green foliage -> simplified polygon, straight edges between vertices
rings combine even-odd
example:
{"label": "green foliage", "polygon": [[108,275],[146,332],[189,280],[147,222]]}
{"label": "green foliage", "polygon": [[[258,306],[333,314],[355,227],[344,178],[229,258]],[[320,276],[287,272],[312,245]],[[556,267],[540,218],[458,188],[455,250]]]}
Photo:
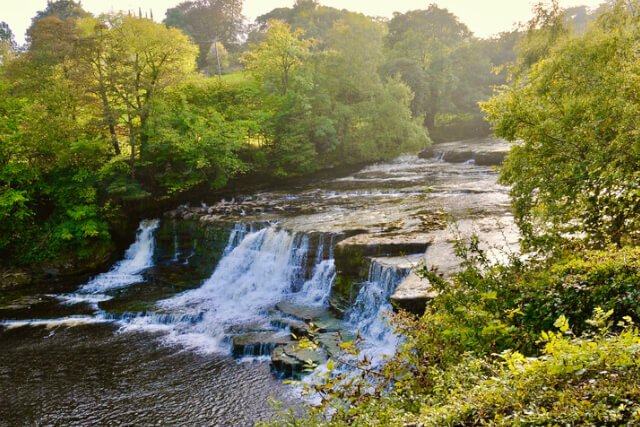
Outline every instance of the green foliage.
{"label": "green foliage", "polygon": [[567,316],[575,331],[579,333],[588,328],[586,321],[596,307],[615,311],[615,320],[620,320],[625,316],[630,316],[637,321],[640,317],[640,307],[638,303],[640,295],[640,250],[636,248],[626,248],[619,250],[589,252],[577,257],[571,257],[556,264],[546,272],[538,272],[532,277],[523,278],[518,287],[518,305],[523,311],[523,320],[534,333],[550,328],[556,318],[563,314]]}
{"label": "green foliage", "polygon": [[[629,319],[623,323],[624,330],[616,335],[610,335],[605,326],[597,336],[576,337],[569,333],[568,324],[564,318],[558,318],[559,332],[543,332],[541,340],[544,345],[543,356],[536,358],[527,358],[516,352],[505,352],[500,355],[500,359],[484,365],[485,372],[479,375],[474,372],[474,386],[469,388],[425,402],[416,418],[425,425],[432,425],[477,423],[481,420],[496,425],[568,424],[572,425],[633,424],[640,420],[640,404],[636,386],[640,373],[638,362],[640,335]],[[468,378],[467,370],[473,370],[481,362],[471,359],[457,368],[453,378],[440,377],[441,386],[450,386],[452,381]],[[594,323],[606,322],[607,316],[611,314],[596,310]]]}
{"label": "green foliage", "polygon": [[[557,14],[541,16],[553,23],[533,31],[524,41],[524,55],[518,62],[524,67],[512,88],[506,88],[497,96],[483,106],[495,127],[496,134],[512,141],[519,141],[511,151],[502,173],[502,182],[512,186],[511,192],[517,221],[529,246],[548,249],[564,238],[583,238],[589,245],[606,246],[609,242],[617,245],[636,242],[640,236],[640,151],[635,123],[638,111],[635,89],[638,76],[638,53],[635,47],[640,39],[635,2],[620,1],[600,15],[595,23],[582,36],[564,37],[555,34],[564,34],[555,22]],[[550,39],[556,43],[550,49],[547,44]]]}
{"label": "green foliage", "polygon": [[310,56],[310,50],[313,45],[312,41],[301,39],[305,31],[299,28],[292,32],[289,25],[280,21],[274,20],[269,23],[266,38],[243,56],[243,61],[247,70],[253,74],[256,78],[264,83],[268,89],[280,95],[286,95],[292,85],[296,89],[302,89],[309,85],[310,75],[307,61]]}
{"label": "green foliage", "polygon": [[239,38],[243,29],[242,0],[189,0],[179,3],[176,7],[167,9],[165,23],[166,25],[180,30],[191,38],[194,43],[198,45],[199,53],[197,61],[199,70],[207,69],[207,57],[212,48],[215,39],[228,48],[234,48],[238,43]]}
{"label": "green foliage", "polygon": [[145,130],[148,141],[141,153],[141,166],[140,174],[149,188],[154,188],[154,194],[170,196],[187,190],[203,183],[208,183],[212,189],[217,189],[225,185],[229,178],[246,169],[238,157],[238,152],[243,144],[247,129],[242,122],[230,120],[224,116],[220,105],[213,104],[207,98],[225,89],[218,85],[204,84],[200,86],[195,84],[183,88],[171,98],[166,98],[152,106],[150,119]]}
{"label": "green foliage", "polygon": [[[143,165],[139,158],[145,144],[147,122],[159,112],[151,111],[151,105],[192,74],[195,50],[184,35],[148,20],[117,15],[110,15],[95,19],[77,11],[71,2],[54,2],[34,23],[30,32],[31,44],[28,51],[16,53],[3,62],[0,71],[0,216],[0,252],[3,262],[10,264],[40,262],[58,258],[88,259],[109,246],[109,219],[125,200],[163,196],[162,191],[135,178],[134,167]],[[129,137],[129,153],[120,153],[120,139],[123,134]]]}
{"label": "green foliage", "polygon": [[[320,405],[312,407],[307,417],[301,419],[289,414],[274,423],[278,425],[522,425],[553,423],[583,425],[635,423],[640,420],[640,396],[636,387],[640,374],[640,334],[634,326],[638,307],[640,248],[628,248],[616,251],[574,254],[554,262],[525,264],[513,256],[509,265],[490,267],[485,253],[479,250],[477,238],[459,247],[466,269],[451,281],[444,281],[435,271],[424,268],[420,272],[439,293],[420,318],[402,312],[391,316],[391,323],[404,340],[396,355],[381,367],[374,368],[361,352],[359,339],[342,343],[340,353],[329,355],[332,361],[316,382],[307,381],[302,385],[310,394],[321,398]],[[312,336],[301,346],[322,349]],[[570,290],[579,285],[583,293],[577,296]]]}
{"label": "green foliage", "polygon": [[[474,38],[468,28],[453,14],[432,4],[425,10],[410,11],[404,14],[396,13],[388,25],[388,33],[385,38],[386,61],[382,69],[385,74],[391,76],[398,74],[414,93],[411,108],[414,117],[421,119],[433,137],[439,140],[476,137],[489,132],[487,125],[482,125],[482,115],[477,105],[478,101],[489,99],[492,85],[504,83],[506,75],[492,76],[491,69],[511,59],[508,51],[513,48],[509,34],[494,40],[481,40]],[[454,129],[449,123],[453,120],[458,122]]]}

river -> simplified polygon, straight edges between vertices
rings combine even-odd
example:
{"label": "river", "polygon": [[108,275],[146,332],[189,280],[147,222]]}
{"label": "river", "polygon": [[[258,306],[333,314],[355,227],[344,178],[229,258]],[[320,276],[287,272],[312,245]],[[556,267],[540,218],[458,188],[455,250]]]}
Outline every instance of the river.
{"label": "river", "polygon": [[[240,195],[232,200],[184,207],[141,223],[135,241],[118,264],[84,283],[48,284],[25,298],[21,303],[0,309],[0,425],[172,424],[247,425],[273,417],[269,396],[283,401],[286,407],[297,407],[301,401],[297,388],[283,385],[282,378],[301,375],[301,361],[292,351],[292,332],[305,334],[311,321],[319,327],[328,348],[338,329],[348,335],[359,329],[366,339],[364,350],[374,358],[392,353],[399,342],[383,321],[383,314],[393,309],[390,300],[408,286],[408,294],[420,292],[420,280],[411,279],[411,267],[422,263],[441,266],[444,275],[456,270],[452,249],[454,234],[445,219],[452,216],[463,235],[475,230],[488,243],[500,245],[501,235],[510,245],[516,241],[506,189],[497,184],[492,155],[506,148],[502,141],[488,139],[440,145],[422,158],[407,155],[390,162],[373,165],[345,177],[326,179],[274,191]],[[313,355],[321,365],[322,355]]]}

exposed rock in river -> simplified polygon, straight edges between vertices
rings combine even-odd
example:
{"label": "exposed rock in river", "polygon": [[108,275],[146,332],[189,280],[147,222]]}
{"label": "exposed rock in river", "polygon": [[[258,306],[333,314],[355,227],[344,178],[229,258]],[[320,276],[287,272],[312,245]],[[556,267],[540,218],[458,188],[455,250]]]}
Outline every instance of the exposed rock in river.
{"label": "exposed rock in river", "polygon": [[420,153],[419,157],[425,159],[431,159],[436,158],[443,161],[451,163],[459,163],[472,162],[479,166],[501,166],[508,152],[510,145],[503,141],[493,138],[482,139],[435,144]]}

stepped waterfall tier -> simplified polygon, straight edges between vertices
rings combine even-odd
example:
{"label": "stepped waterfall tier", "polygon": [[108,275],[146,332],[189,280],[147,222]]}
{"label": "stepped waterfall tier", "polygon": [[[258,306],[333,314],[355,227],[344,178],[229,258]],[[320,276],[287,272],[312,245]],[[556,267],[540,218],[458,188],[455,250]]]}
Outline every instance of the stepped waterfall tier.
{"label": "stepped waterfall tier", "polygon": [[[456,156],[436,152],[431,156],[404,156],[391,162],[372,165],[348,176],[329,178],[284,189],[240,195],[231,200],[211,200],[169,211],[160,218],[142,221],[130,246],[110,269],[80,283],[48,283],[20,302],[0,309],[0,345],[8,351],[0,352],[0,391],[18,397],[9,411],[0,398],[0,415],[19,424],[29,419],[68,425],[81,418],[108,424],[115,420],[133,423],[249,425],[274,415],[266,403],[271,395],[293,408],[301,403],[297,388],[283,384],[282,378],[303,378],[308,359],[321,367],[335,348],[339,333],[347,340],[359,333],[364,340],[363,351],[375,364],[385,359],[380,356],[393,354],[401,340],[386,323],[385,314],[401,307],[420,313],[432,292],[412,271],[416,265],[440,265],[442,274],[450,274],[458,267],[453,252],[453,237],[444,216],[455,215],[459,230],[478,229],[482,239],[494,244],[505,236],[514,240],[506,190],[496,183],[496,173],[475,156],[475,163],[461,155],[459,164],[447,161]],[[314,333],[324,351],[298,352],[296,340]],[[30,404],[30,399],[46,402],[48,419]],[[41,384],[25,395],[15,390],[19,383]],[[28,366],[41,366],[52,374],[42,377]],[[134,390],[138,400],[129,399]]]}

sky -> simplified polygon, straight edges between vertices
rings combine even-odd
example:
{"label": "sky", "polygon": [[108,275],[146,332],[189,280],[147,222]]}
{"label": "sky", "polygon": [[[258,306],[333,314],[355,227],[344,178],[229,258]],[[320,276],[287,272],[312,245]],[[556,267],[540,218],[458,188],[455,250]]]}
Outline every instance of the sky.
{"label": "sky", "polygon": [[[511,30],[515,23],[528,21],[532,17],[531,8],[538,0],[366,0],[319,0],[323,5],[360,12],[373,16],[382,16],[391,17],[394,11],[403,12],[410,10],[427,8],[430,3],[437,3],[439,7],[446,8],[453,13],[479,37],[488,37],[503,31]],[[0,21],[6,21],[16,36],[16,41],[21,45],[24,41],[24,34],[36,12],[45,8],[48,0],[0,0]],[[125,10],[137,11],[140,7],[144,12],[152,9],[155,20],[160,21],[164,18],[166,10],[177,5],[182,0],[82,0],[81,2],[85,10],[95,14],[112,11]],[[277,7],[291,7],[296,0],[244,0],[244,15],[251,20]],[[561,7],[569,7],[583,5],[596,8],[603,0],[560,0]]]}

